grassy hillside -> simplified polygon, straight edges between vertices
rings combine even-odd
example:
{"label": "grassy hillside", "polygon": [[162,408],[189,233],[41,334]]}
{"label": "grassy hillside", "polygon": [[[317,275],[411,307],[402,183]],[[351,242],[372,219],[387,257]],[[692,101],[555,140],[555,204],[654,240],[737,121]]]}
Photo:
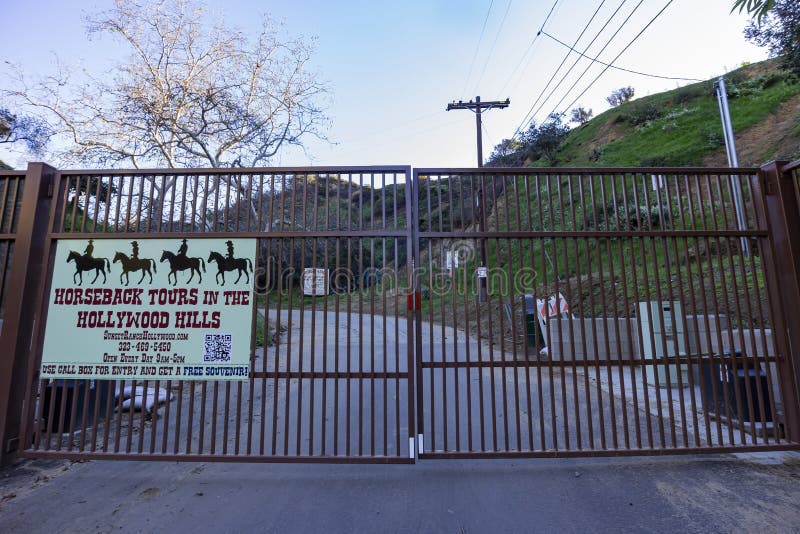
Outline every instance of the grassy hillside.
{"label": "grassy hillside", "polygon": [[[716,78],[666,92],[640,98],[608,110],[587,123],[572,130],[562,144],[557,157],[559,166],[670,166],[727,165],[718,104],[713,87]],[[800,159],[800,84],[777,66],[777,59],[741,67],[726,75],[730,107],[740,164],[744,166],[758,165],[773,159]],[[549,166],[542,160],[528,163],[533,166]]]}

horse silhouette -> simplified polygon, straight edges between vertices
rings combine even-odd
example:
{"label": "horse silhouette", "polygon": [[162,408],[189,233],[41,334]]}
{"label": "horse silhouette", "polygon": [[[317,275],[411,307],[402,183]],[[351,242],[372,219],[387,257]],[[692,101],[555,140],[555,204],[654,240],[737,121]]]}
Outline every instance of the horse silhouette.
{"label": "horse silhouette", "polygon": [[200,271],[201,264],[204,273],[206,269],[205,263],[201,257],[189,257],[175,254],[171,251],[163,250],[160,262],[168,261],[170,265],[170,272],[168,275],[168,284],[171,276],[175,278],[173,285],[177,285],[177,271],[182,271],[190,268],[190,276],[186,283],[190,283],[196,271],[199,277],[199,282],[202,282],[202,275]]}
{"label": "horse silhouette", "polygon": [[218,272],[215,279],[218,284],[220,276],[222,277],[222,283],[219,285],[224,285],[225,281],[224,273],[238,269],[238,276],[234,284],[238,283],[242,274],[245,274],[247,283],[249,284],[248,263],[251,273],[253,269],[251,260],[248,258],[225,258],[219,252],[211,251],[208,260],[209,264],[213,261],[217,262]]}
{"label": "horse silhouette", "polygon": [[94,258],[90,256],[85,256],[76,251],[71,250],[67,258],[67,263],[74,260],[76,267],[76,271],[73,277],[73,282],[76,282],[76,276],[79,280],[78,285],[82,285],[82,272],[85,271],[95,270],[95,277],[91,283],[94,284],[101,273],[103,276],[103,283],[106,283],[106,278],[105,269],[107,268],[109,273],[111,272],[109,259],[105,258]]}
{"label": "horse silhouette", "polygon": [[150,268],[152,263],[153,272],[157,272],[155,259],[149,258],[130,258],[122,252],[117,251],[113,259],[114,264],[115,263],[120,260],[123,270],[120,276],[120,283],[122,283],[123,275],[124,275],[126,279],[125,286],[129,285],[129,273],[133,271],[142,271],[140,279],[137,284],[141,284],[146,274],[150,276],[150,283],[152,283],[153,279]]}

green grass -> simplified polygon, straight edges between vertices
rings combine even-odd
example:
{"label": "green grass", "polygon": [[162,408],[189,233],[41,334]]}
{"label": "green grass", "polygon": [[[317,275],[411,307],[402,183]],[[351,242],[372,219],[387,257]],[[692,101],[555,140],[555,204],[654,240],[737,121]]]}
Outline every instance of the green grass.
{"label": "green grass", "polygon": [[[719,109],[712,81],[705,81],[655,95],[644,97],[609,110],[569,134],[557,155],[561,164],[572,166],[693,166],[702,164],[703,157],[724,147]],[[763,64],[744,67],[727,75],[730,108],[734,131],[738,132],[763,122],[784,102],[800,93],[800,83],[793,82],[787,74],[777,70],[762,74],[755,74],[756,69],[765,69]],[[657,118],[645,120],[649,112],[655,112]],[[533,166],[546,166],[545,161],[537,161]]]}

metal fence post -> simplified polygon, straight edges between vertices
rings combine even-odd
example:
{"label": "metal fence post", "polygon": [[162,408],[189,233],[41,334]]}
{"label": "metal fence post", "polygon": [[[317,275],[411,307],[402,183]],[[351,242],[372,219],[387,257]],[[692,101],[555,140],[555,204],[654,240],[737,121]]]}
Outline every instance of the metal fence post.
{"label": "metal fence post", "polygon": [[[784,161],[773,161],[761,167],[760,186],[764,201],[765,212],[763,216],[766,220],[770,235],[771,246],[763,246],[764,262],[774,266],[776,277],[767,276],[768,289],[774,305],[782,308],[775,316],[775,339],[784,357],[778,364],[786,423],[787,438],[794,442],[800,442],[800,392],[797,387],[800,382],[800,322],[797,317],[790,317],[800,309],[800,211],[791,174],[781,171],[788,163]],[[781,336],[780,329],[786,334]]]}
{"label": "metal fence post", "polygon": [[31,339],[36,326],[36,312],[41,304],[33,297],[47,268],[41,262],[48,225],[50,207],[57,170],[43,163],[30,163],[26,175],[13,255],[8,277],[8,285],[4,324],[0,338],[0,419],[0,466],[12,462],[20,445],[21,414],[26,388],[26,378],[31,355]]}

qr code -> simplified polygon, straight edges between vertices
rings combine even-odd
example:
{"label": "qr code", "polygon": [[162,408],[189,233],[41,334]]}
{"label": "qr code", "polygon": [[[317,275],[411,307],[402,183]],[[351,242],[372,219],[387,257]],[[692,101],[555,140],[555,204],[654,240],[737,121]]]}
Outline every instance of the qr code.
{"label": "qr code", "polygon": [[232,354],[232,334],[205,334],[204,342],[203,359],[204,362],[230,362]]}

